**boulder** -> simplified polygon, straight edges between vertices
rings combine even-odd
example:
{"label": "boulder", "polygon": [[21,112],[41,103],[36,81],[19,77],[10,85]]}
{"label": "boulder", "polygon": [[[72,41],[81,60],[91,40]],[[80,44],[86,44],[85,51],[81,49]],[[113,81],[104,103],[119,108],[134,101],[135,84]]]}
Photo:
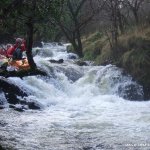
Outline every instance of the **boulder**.
{"label": "boulder", "polygon": [[128,84],[130,85],[120,86],[119,89],[119,94],[118,92],[119,96],[120,96],[124,98],[125,99],[133,101],[140,101],[144,99],[144,94],[142,89],[141,86],[140,86],[137,84]]}
{"label": "boulder", "polygon": [[76,61],[75,63],[80,66],[88,66],[88,64],[84,61],[78,60],[80,61]]}
{"label": "boulder", "polygon": [[41,42],[40,41],[36,41],[33,43],[33,47],[38,47],[42,48],[43,46]]}
{"label": "boulder", "polygon": [[77,55],[73,53],[69,53],[68,55],[68,59],[77,59],[79,57]]}
{"label": "boulder", "polygon": [[[6,99],[9,104],[9,107],[14,109],[15,110],[20,111],[24,111],[26,109],[36,109],[36,110],[41,108],[43,106],[36,101],[32,100],[27,100],[27,98],[28,94],[26,93],[16,85],[15,85],[8,80],[9,79],[3,78],[1,76],[0,81],[0,89],[3,93],[4,91],[5,97]],[[3,109],[3,105],[2,104],[0,108]]]}
{"label": "boulder", "polygon": [[19,101],[18,96],[25,97],[23,96],[27,96],[27,94],[17,86],[11,83],[8,79],[4,78],[1,77],[0,80],[0,88],[5,94],[6,100],[7,98],[8,103],[12,104],[16,104],[19,103],[20,99]]}
{"label": "boulder", "polygon": [[62,59],[57,60],[51,59],[52,60],[48,60],[52,63],[56,63],[60,64],[64,62],[64,60]]}

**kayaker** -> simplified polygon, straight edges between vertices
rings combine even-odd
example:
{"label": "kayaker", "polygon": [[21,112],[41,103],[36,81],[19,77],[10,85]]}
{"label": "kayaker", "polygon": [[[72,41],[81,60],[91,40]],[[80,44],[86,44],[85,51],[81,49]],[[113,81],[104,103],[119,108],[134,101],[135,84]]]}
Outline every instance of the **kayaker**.
{"label": "kayaker", "polygon": [[7,57],[12,58],[14,60],[21,60],[22,58],[22,52],[26,50],[26,47],[25,40],[21,39],[22,38],[17,38],[16,41],[15,45],[12,46],[7,49]]}

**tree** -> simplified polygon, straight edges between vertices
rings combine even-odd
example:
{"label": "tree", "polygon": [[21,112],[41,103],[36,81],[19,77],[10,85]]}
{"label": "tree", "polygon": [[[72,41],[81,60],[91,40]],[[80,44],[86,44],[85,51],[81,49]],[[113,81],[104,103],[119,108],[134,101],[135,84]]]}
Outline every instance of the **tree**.
{"label": "tree", "polygon": [[139,14],[138,13],[141,6],[144,1],[145,0],[125,0],[123,1],[124,5],[127,5],[125,6],[129,7],[133,14],[135,19],[137,25],[139,22]]}
{"label": "tree", "polygon": [[51,20],[51,21],[53,24],[58,26],[61,30],[68,40],[72,45],[75,51],[79,56],[79,57],[83,57],[82,45],[81,38],[81,32],[82,30],[88,23],[93,17],[95,14],[95,13],[92,8],[87,8],[89,9],[88,11],[90,12],[86,18],[84,17],[83,19],[84,12],[81,11],[83,7],[86,3],[90,3],[92,1],[90,0],[77,0],[79,1],[73,0],[66,0],[65,4],[64,5],[63,14],[60,19]]}
{"label": "tree", "polygon": [[111,37],[112,41],[112,47],[117,47],[118,43],[118,24],[119,26],[118,22],[119,18],[118,20],[118,14],[120,15],[119,7],[120,3],[120,1],[118,0],[107,0],[106,3],[106,5],[105,10],[107,11],[109,18],[111,22],[110,21],[111,29],[112,39]]}
{"label": "tree", "polygon": [[[21,27],[21,31],[23,31],[23,35],[25,36],[26,34],[27,42],[27,56],[29,64],[32,70],[36,68],[36,64],[35,64],[32,56],[32,52],[33,36],[37,30],[37,28],[35,31],[35,26],[38,24],[42,25],[43,24],[48,21],[49,18],[58,18],[60,14],[60,12],[63,2],[63,0],[35,0],[16,0],[10,1],[12,0],[8,0],[4,2],[7,5],[3,5],[1,9],[1,13],[0,17],[4,22],[8,19],[6,18],[11,18],[11,20],[16,20],[17,27]],[[13,18],[10,17],[14,16],[13,17]]]}

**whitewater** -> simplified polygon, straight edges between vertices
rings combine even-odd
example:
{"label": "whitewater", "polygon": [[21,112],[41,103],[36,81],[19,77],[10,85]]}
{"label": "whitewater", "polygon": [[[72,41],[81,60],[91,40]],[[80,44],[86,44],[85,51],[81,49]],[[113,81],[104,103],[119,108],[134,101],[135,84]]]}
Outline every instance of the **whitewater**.
{"label": "whitewater", "polygon": [[[37,65],[49,75],[45,77],[41,76],[29,76],[22,79],[15,77],[10,77],[11,82],[17,85],[29,95],[26,99],[36,101],[40,104],[41,108],[40,110],[26,110],[23,112],[19,112],[6,107],[6,108],[0,111],[0,143],[5,149],[18,150],[149,150],[150,148],[150,101],[129,101],[128,99],[130,87],[133,87],[135,93],[142,98],[143,94],[142,86],[133,81],[131,76],[124,74],[122,70],[113,65],[101,66],[94,66],[90,61],[88,66],[79,66],[75,63],[78,59],[77,55],[67,52],[66,48],[67,44],[60,45],[56,43],[43,43],[43,48],[33,48],[34,59]],[[65,60],[62,64],[52,63],[48,60],[52,59],[57,60],[61,59]],[[7,104],[4,93],[0,93],[0,100],[5,102]]]}

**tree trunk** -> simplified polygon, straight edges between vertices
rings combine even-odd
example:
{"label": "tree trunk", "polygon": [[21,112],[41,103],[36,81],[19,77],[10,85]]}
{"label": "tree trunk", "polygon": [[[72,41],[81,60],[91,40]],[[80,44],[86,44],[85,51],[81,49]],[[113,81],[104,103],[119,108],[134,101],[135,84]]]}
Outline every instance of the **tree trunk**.
{"label": "tree trunk", "polygon": [[135,10],[133,10],[133,12],[135,19],[137,26],[139,23],[139,19],[138,12]]}
{"label": "tree trunk", "polygon": [[119,28],[122,35],[124,32],[124,27],[123,22],[122,15],[119,9],[117,11],[118,20]]}
{"label": "tree trunk", "polygon": [[112,0],[112,43],[114,48],[117,47],[118,43],[118,29],[117,14],[118,5],[117,1],[114,1],[114,5]]}
{"label": "tree trunk", "polygon": [[84,55],[83,54],[82,41],[81,43],[80,31],[78,29],[76,35],[78,36],[76,36],[78,44],[78,49],[77,49],[79,57],[82,58]]}
{"label": "tree trunk", "polygon": [[32,52],[33,38],[33,31],[34,27],[33,23],[32,18],[30,18],[27,23],[27,53],[26,51],[28,61],[30,66],[32,70],[35,70],[36,69],[36,65],[33,59]]}

